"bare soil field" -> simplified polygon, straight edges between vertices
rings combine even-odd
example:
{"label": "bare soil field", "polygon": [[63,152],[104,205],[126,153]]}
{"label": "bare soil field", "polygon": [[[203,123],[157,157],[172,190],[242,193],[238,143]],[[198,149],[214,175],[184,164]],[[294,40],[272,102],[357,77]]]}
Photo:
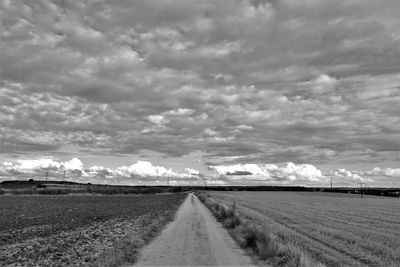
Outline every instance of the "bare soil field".
{"label": "bare soil field", "polygon": [[177,209],[185,198],[187,194],[164,194],[162,195],[91,196],[0,196],[0,263],[7,265],[69,266],[74,265],[92,265],[115,266],[126,263],[135,263],[137,251],[159,232],[166,223],[173,219]]}
{"label": "bare soil field", "polygon": [[217,202],[231,207],[235,204],[235,210],[243,217],[262,228],[288,247],[292,247],[300,250],[314,260],[327,266],[400,266],[400,200],[395,198],[369,197],[360,198],[354,195],[331,193],[292,192],[208,192],[209,197]]}

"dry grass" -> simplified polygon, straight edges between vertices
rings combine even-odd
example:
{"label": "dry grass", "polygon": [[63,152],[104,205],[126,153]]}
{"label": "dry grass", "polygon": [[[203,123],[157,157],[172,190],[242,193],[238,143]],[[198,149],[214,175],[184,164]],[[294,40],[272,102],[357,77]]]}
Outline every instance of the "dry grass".
{"label": "dry grass", "polygon": [[209,194],[213,200],[228,206],[235,202],[237,211],[242,219],[251,221],[256,225],[261,226],[280,243],[290,247],[289,251],[298,251],[308,256],[297,260],[298,264],[310,265],[306,259],[310,259],[314,262],[320,262],[328,266],[399,266],[400,260],[400,199],[373,197],[360,199],[346,194],[322,193],[268,192],[213,192]]}
{"label": "dry grass", "polygon": [[259,259],[275,266],[283,266],[287,267],[291,266],[310,267],[324,266],[311,258],[303,251],[289,244],[277,239],[272,233],[265,228],[263,224],[256,222],[236,209],[235,201],[231,207],[218,202],[204,195],[200,195],[199,198],[211,211],[230,233],[234,239],[238,242],[241,247],[248,250],[257,256]]}

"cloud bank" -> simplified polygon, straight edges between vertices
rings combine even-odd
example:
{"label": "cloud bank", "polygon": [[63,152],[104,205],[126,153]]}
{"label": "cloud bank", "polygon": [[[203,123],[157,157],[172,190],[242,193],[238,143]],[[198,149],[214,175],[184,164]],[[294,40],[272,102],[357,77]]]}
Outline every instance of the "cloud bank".
{"label": "cloud bank", "polygon": [[[222,0],[218,1],[174,0],[163,2],[152,0],[122,1],[32,1],[14,0],[0,2],[2,17],[1,29],[0,140],[0,158],[5,160],[41,157],[67,157],[96,158],[96,165],[108,167],[103,155],[114,155],[128,158],[149,151],[162,154],[166,161],[182,160],[182,166],[187,166],[185,158],[197,152],[203,165],[200,172],[207,171],[209,163],[219,166],[267,162],[278,165],[287,162],[306,163],[312,166],[328,163],[338,167],[347,164],[382,167],[370,174],[397,177],[400,127],[399,109],[400,95],[399,57],[400,53],[400,20],[398,14],[398,0],[368,0],[358,1],[336,0],[299,1],[289,0]],[[264,166],[237,167],[231,174],[259,173],[260,177],[284,175],[294,180],[320,179],[318,171],[309,166],[295,165],[280,167],[276,174]],[[137,163],[119,170],[124,176],[144,168],[152,171],[148,174],[170,173],[166,170]],[[102,169],[102,174],[108,176],[109,169]],[[393,170],[383,170],[389,165]]]}
{"label": "cloud bank", "polygon": [[324,182],[326,178],[321,171],[314,166],[309,164],[301,164],[297,165],[291,162],[288,162],[285,167],[279,167],[274,164],[267,164],[263,166],[260,166],[256,164],[241,164],[226,166],[210,166],[209,168],[216,171],[220,176],[228,177],[232,176],[241,179],[245,176],[248,179],[257,179],[269,181],[287,181],[296,182],[301,181]]}
{"label": "cloud bank", "polygon": [[377,167],[369,171],[350,171],[342,168],[324,173],[316,167],[310,164],[296,164],[288,161],[283,167],[273,164],[242,164],[209,166],[210,170],[215,171],[213,175],[206,176],[196,169],[186,168],[184,173],[175,172],[170,168],[154,165],[148,161],[139,161],[128,166],[121,166],[113,169],[100,166],[85,167],[80,159],[74,158],[64,162],[49,158],[40,158],[42,159],[5,161],[0,166],[0,179],[26,179],[30,178],[41,179],[49,178],[58,180],[67,179],[71,181],[83,182],[88,181],[96,183],[107,179],[116,181],[122,178],[132,183],[149,184],[165,184],[178,185],[182,184],[191,185],[223,185],[248,184],[259,185],[261,181],[264,184],[288,184],[326,186],[332,178],[337,183],[349,186],[354,186],[361,182],[373,183],[375,178],[381,176],[392,177],[400,179],[400,169],[387,168],[383,169]]}
{"label": "cloud bank", "polygon": [[129,166],[123,166],[112,169],[101,166],[92,166],[88,168],[84,168],[84,165],[80,159],[76,158],[63,162],[47,158],[41,158],[43,159],[27,160],[18,160],[14,162],[6,161],[0,166],[0,173],[3,179],[18,179],[20,176],[33,178],[44,179],[50,174],[52,178],[61,180],[66,178],[65,173],[67,174],[70,181],[79,178],[136,178],[148,178],[155,180],[165,181],[165,178],[178,179],[198,179],[200,176],[200,171],[188,168],[186,169],[187,173],[179,173],[161,166],[154,166],[151,162],[145,161],[139,161]]}

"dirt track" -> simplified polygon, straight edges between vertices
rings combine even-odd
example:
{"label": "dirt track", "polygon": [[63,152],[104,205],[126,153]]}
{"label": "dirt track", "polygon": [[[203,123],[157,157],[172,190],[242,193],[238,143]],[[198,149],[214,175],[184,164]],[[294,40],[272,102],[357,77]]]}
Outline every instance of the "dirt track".
{"label": "dirt track", "polygon": [[248,256],[246,256],[229,235],[215,219],[210,212],[198,199],[194,194],[190,194],[179,209],[175,220],[166,227],[159,237],[143,249],[136,265],[139,266],[250,266],[254,265]]}

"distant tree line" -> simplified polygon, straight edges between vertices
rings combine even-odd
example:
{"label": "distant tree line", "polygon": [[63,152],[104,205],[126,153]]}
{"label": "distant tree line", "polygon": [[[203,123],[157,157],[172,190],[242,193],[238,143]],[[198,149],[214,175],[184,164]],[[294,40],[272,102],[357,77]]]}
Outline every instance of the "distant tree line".
{"label": "distant tree line", "polygon": [[109,185],[101,185],[86,183],[88,184],[65,181],[38,181],[32,179],[28,180],[6,181],[0,183],[0,194],[8,193],[13,194],[43,194],[47,195],[60,194],[85,193],[96,194],[144,194],[167,193],[174,193],[198,190],[223,191],[284,191],[307,192],[322,192],[343,193],[382,196],[389,197],[400,197],[400,188],[350,188],[345,187],[337,188],[310,187],[298,186],[131,186]]}

